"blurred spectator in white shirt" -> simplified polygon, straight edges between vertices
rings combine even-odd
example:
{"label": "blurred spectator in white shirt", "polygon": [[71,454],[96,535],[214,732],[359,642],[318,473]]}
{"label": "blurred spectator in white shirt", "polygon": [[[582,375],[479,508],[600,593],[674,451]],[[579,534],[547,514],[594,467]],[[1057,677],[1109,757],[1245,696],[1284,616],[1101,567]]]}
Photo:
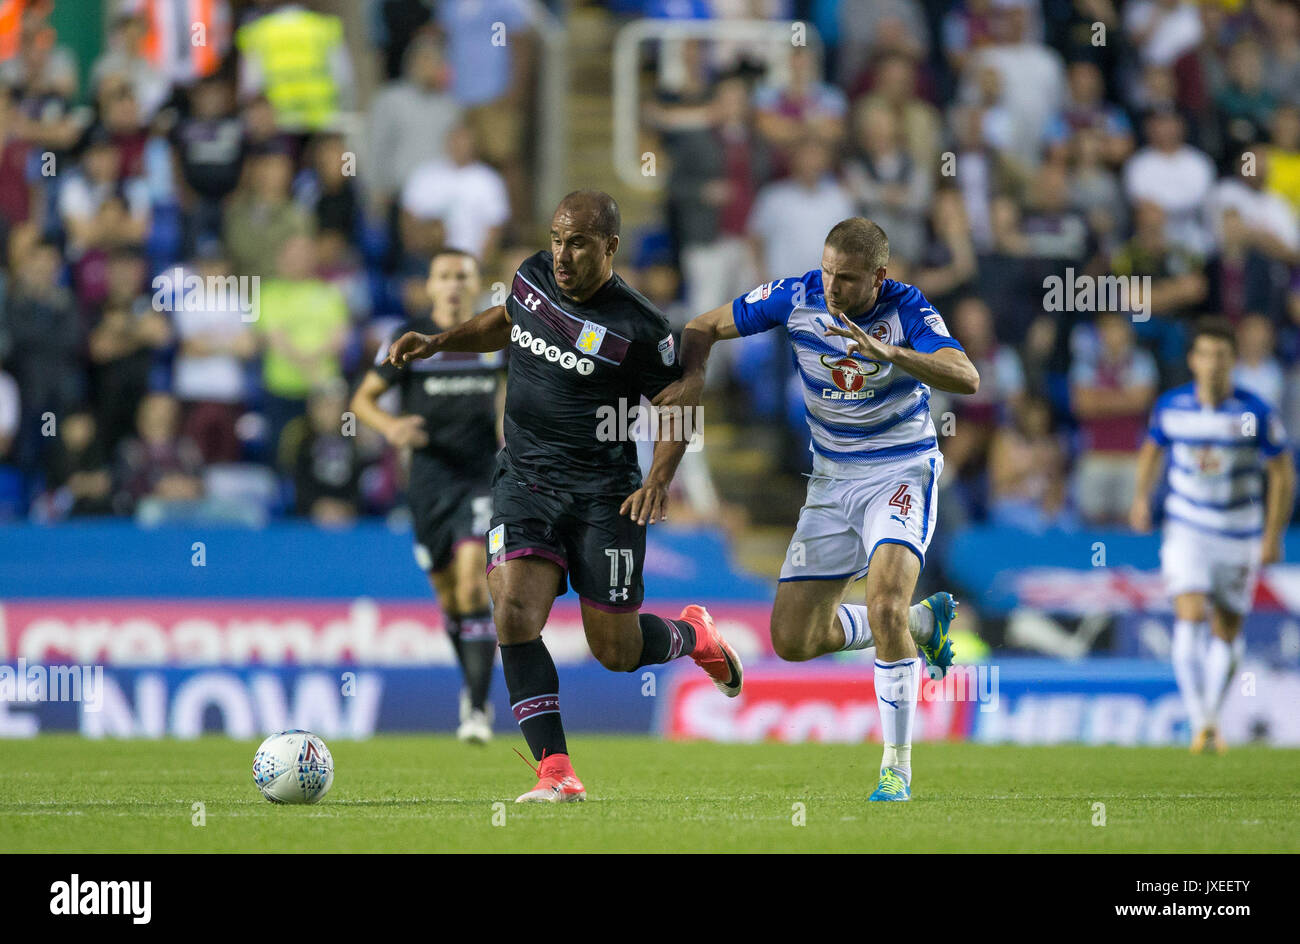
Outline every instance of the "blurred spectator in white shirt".
{"label": "blurred spectator in white shirt", "polygon": [[1197,4],[1180,0],[1135,0],[1123,9],[1123,26],[1128,37],[1138,48],[1143,62],[1162,66],[1171,65],[1185,54],[1194,50],[1201,41],[1203,33],[1201,17]]}
{"label": "blurred spectator in white shirt", "polygon": [[1272,320],[1260,314],[1250,314],[1243,318],[1237,326],[1238,361],[1233,371],[1233,383],[1255,394],[1275,409],[1281,409],[1284,397],[1285,383],[1283,370],[1275,354],[1276,337]]}
{"label": "blurred spectator in white shirt", "polygon": [[0,370],[0,463],[4,463],[8,457],[19,430],[21,417],[20,396],[18,384],[10,374]]}
{"label": "blurred spectator in white shirt", "polygon": [[1185,143],[1183,119],[1173,110],[1161,109],[1148,116],[1144,126],[1148,143],[1130,158],[1124,166],[1123,179],[1126,195],[1131,202],[1148,201],[1160,207],[1166,215],[1166,233],[1170,241],[1192,252],[1203,255],[1211,248],[1211,237],[1204,220],[1204,208],[1215,179],[1214,165],[1205,153]]}
{"label": "blurred spectator in white shirt", "polygon": [[1231,161],[1238,174],[1219,180],[1210,194],[1207,209],[1217,245],[1222,246],[1223,218],[1226,211],[1235,211],[1248,232],[1252,246],[1268,256],[1287,262],[1300,262],[1300,219],[1295,210],[1284,198],[1266,189],[1268,153],[1261,149],[1248,149]]}
{"label": "blurred spectator in white shirt", "polygon": [[444,245],[469,252],[488,266],[500,244],[503,227],[510,216],[510,207],[502,175],[478,159],[474,133],[467,125],[456,125],[449,134],[447,140],[448,160],[423,163],[413,172],[403,188],[401,203],[403,211],[419,221],[440,220],[444,229]]}
{"label": "blurred spectator in white shirt", "polygon": [[808,46],[794,48],[789,57],[790,76],[786,85],[765,84],[756,89],[754,97],[759,132],[784,159],[801,140],[815,137],[833,148],[845,137],[847,102],[840,90],[820,80],[817,74],[818,61]]}
{"label": "blurred spectator in white shirt", "polygon": [[769,279],[797,277],[820,264],[821,248],[828,233],[835,224],[856,214],[852,194],[830,174],[831,156],[826,146],[818,141],[807,138],[798,145],[793,155],[793,173],[790,178],[769,184],[759,192],[748,226],[759,262],[760,278]]}
{"label": "blurred spectator in white shirt", "polygon": [[199,446],[206,462],[229,462],[239,459],[240,448],[235,428],[245,401],[245,365],[256,354],[256,341],[239,303],[237,292],[216,298],[216,293],[205,292],[193,297],[200,303],[189,305],[190,297],[183,292],[184,278],[193,274],[210,286],[231,275],[229,263],[215,252],[199,262],[194,270],[172,270],[182,272],[182,284],[176,292],[177,303],[172,314],[178,347],[173,366],[173,391],[184,411],[183,432]]}
{"label": "blurred spectator in white shirt", "polygon": [[1012,131],[1007,147],[1023,165],[1032,166],[1038,164],[1049,123],[1065,102],[1065,68],[1059,53],[1042,43],[1030,40],[1027,35],[1028,16],[1024,6],[1013,4],[998,6],[992,21],[994,42],[978,50],[971,58],[967,68],[965,99],[968,103],[976,99],[980,72],[991,68],[1000,78],[1000,102],[1011,115]]}
{"label": "blurred spectator in white shirt", "polygon": [[143,13],[134,13],[127,10],[114,16],[110,31],[108,48],[95,62],[91,72],[91,89],[97,94],[101,83],[109,76],[122,76],[130,83],[143,120],[147,123],[172,95],[172,80],[144,56],[144,44],[148,31],[148,22]]}

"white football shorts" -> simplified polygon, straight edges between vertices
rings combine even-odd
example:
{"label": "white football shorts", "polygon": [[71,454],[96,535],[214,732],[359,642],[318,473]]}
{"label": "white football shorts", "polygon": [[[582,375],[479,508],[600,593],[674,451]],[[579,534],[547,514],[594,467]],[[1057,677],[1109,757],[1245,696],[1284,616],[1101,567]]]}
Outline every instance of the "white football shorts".
{"label": "white football shorts", "polygon": [[937,511],[937,484],[943,468],[943,455],[936,452],[898,462],[884,462],[864,476],[861,469],[854,469],[855,478],[841,478],[811,475],[807,495],[781,571],[780,581],[859,577],[863,576],[877,547],[885,543],[898,543],[911,549],[922,562],[935,530]]}
{"label": "white football shorts", "polygon": [[1161,570],[1167,592],[1172,598],[1187,593],[1203,593],[1214,603],[1235,613],[1244,614],[1250,610],[1259,574],[1262,545],[1260,538],[1227,538],[1193,528],[1176,521],[1167,521],[1164,526],[1161,548]]}

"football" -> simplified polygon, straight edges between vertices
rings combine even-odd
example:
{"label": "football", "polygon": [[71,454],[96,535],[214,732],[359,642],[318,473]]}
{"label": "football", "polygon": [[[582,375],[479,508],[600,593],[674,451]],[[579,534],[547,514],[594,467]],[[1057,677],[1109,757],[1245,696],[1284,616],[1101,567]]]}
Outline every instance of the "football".
{"label": "football", "polygon": [[253,761],[253,780],[263,795],[269,802],[291,804],[314,804],[329,792],[334,779],[334,771],[332,755],[322,739],[308,731],[295,729],[280,732],[269,737],[259,746]]}

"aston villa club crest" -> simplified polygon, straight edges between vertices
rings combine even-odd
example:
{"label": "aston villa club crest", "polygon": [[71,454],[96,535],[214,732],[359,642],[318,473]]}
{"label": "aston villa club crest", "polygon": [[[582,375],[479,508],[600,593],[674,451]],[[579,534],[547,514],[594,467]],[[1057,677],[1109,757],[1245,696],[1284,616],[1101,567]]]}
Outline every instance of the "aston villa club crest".
{"label": "aston villa club crest", "polygon": [[607,330],[604,326],[586,320],[575,344],[577,348],[587,354],[595,354],[599,351]]}

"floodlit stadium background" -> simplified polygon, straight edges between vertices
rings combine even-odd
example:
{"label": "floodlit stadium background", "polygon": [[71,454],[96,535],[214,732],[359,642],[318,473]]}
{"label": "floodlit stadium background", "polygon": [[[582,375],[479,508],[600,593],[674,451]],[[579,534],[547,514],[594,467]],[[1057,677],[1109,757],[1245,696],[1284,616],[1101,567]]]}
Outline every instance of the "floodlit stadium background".
{"label": "floodlit stadium background", "polygon": [[[76,729],[89,736],[240,735],[306,726],[329,738],[453,728],[458,680],[439,611],[412,557],[400,457],[368,430],[342,431],[346,397],[404,312],[423,312],[426,260],[444,243],[484,257],[486,299],[542,241],[551,207],[570,188],[602,187],[619,199],[625,224],[617,270],[663,309],[675,326],[765,281],[815,268],[826,230],[858,212],[881,222],[894,245],[890,273],[924,290],[981,369],[979,395],[931,400],[946,459],[937,533],[920,591],[950,588],[962,601],[958,684],[926,694],[917,719],[920,738],[1165,744],[1188,736],[1168,661],[1170,615],[1157,574],[1157,538],[1125,531],[1137,447],[1155,393],[1183,380],[1185,327],[1202,312],[1225,314],[1240,332],[1239,382],[1281,409],[1293,436],[1300,429],[1300,7],[1294,0],[1130,0],[620,0],[373,0],[285,5],[219,0],[0,0],[0,228],[0,663],[103,665],[103,703],[0,701],[0,737]],[[870,666],[856,657],[793,668],[768,660],[767,612],[809,464],[802,401],[784,337],[774,333],[719,347],[710,375],[702,442],[680,471],[671,526],[650,529],[647,605],[706,602],[749,665],[746,697],[724,704],[692,669],[614,676],[589,657],[572,597],[558,602],[546,639],[560,666],[569,728],[726,739],[863,740],[877,724]],[[1300,572],[1289,562],[1266,570],[1247,626],[1248,654],[1223,719],[1228,741],[1300,745]],[[1046,288],[1077,276],[1151,277],[1151,317],[1105,319]],[[257,319],[233,306],[182,304],[173,288],[189,273],[259,278]],[[495,686],[499,730],[511,727],[499,678]]]}

